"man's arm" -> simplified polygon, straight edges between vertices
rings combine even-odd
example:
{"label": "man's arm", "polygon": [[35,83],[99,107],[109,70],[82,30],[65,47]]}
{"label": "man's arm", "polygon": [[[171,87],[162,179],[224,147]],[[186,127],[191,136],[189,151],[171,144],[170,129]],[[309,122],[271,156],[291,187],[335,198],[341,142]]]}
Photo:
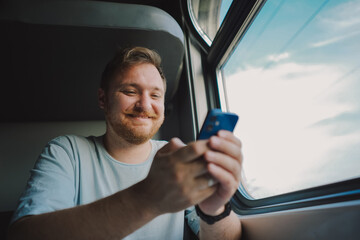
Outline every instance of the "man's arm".
{"label": "man's arm", "polygon": [[200,239],[240,239],[242,231],[240,219],[238,218],[234,212],[231,212],[229,216],[217,222],[212,225],[210,225],[205,222],[201,220],[200,221]]}
{"label": "man's arm", "polygon": [[179,139],[173,139],[157,153],[147,178],[129,188],[92,203],[58,211],[24,217],[13,224],[9,230],[9,239],[120,239],[126,236],[161,214],[180,211],[205,199],[214,193],[215,187],[207,187],[208,178],[202,175],[206,170],[206,162],[201,158],[208,149],[206,141],[201,141],[185,146]]}
{"label": "man's arm", "polygon": [[8,239],[101,239],[120,239],[126,236],[156,217],[159,213],[143,195],[145,193],[138,190],[143,189],[141,182],[134,186],[105,198],[92,203],[76,207],[38,215],[27,216],[18,220],[9,228]]}

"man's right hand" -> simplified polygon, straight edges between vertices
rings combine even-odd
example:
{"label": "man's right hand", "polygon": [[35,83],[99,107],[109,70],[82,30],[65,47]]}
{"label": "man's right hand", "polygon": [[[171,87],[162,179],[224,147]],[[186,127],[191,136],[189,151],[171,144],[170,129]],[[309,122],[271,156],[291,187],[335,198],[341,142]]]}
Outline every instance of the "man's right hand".
{"label": "man's right hand", "polygon": [[156,212],[160,214],[180,211],[188,207],[198,203],[207,198],[215,192],[217,186],[208,186],[210,176],[207,172],[207,164],[203,158],[204,153],[209,150],[208,144],[208,140],[203,140],[191,143],[186,146],[179,138],[173,138],[169,143],[159,150],[154,159],[149,173],[146,179],[140,183],[142,185],[142,189],[144,196],[148,200],[150,205],[153,204]]}

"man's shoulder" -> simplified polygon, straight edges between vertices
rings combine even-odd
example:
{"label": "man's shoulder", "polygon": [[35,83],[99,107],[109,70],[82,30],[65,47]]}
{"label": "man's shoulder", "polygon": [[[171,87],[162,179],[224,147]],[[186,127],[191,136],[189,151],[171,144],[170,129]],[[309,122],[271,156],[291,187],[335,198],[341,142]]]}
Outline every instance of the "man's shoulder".
{"label": "man's shoulder", "polygon": [[60,143],[64,144],[74,142],[81,141],[85,141],[87,137],[81,136],[79,135],[67,134],[65,135],[60,135],[55,137],[48,142],[51,143]]}
{"label": "man's shoulder", "polygon": [[81,147],[94,145],[94,143],[98,137],[90,136],[87,137],[78,135],[69,134],[67,135],[61,135],[54,138],[48,142],[48,145],[56,145],[67,148],[77,148]]}
{"label": "man's shoulder", "polygon": [[99,138],[102,137],[97,137],[91,136],[87,137],[78,135],[61,135],[54,138],[48,142],[44,149],[42,154],[49,155],[53,155],[58,157],[56,158],[66,158],[66,156],[73,161],[79,161],[82,159],[89,159],[97,155],[99,150],[98,147]]}

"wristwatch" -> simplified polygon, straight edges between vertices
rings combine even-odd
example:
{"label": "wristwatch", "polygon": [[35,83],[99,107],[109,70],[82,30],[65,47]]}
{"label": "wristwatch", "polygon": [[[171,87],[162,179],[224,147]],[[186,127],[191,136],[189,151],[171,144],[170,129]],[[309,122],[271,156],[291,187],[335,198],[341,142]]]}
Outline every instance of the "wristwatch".
{"label": "wristwatch", "polygon": [[195,206],[195,209],[198,216],[204,221],[208,224],[211,225],[220,220],[226,217],[230,214],[231,210],[231,206],[230,202],[227,202],[225,205],[225,207],[224,212],[216,216],[211,216],[206,214],[202,212],[198,205]]}

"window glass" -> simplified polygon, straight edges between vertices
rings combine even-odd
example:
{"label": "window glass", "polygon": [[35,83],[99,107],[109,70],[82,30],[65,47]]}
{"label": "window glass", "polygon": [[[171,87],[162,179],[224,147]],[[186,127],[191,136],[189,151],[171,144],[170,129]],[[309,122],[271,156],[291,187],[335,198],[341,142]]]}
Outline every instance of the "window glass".
{"label": "window glass", "polygon": [[193,22],[200,34],[204,39],[207,43],[210,46],[218,30],[221,25],[232,2],[232,0],[190,0],[190,15],[192,16]]}
{"label": "window glass", "polygon": [[220,11],[219,24],[218,28],[220,27],[228,11],[233,0],[222,0],[221,2]]}
{"label": "window glass", "polygon": [[244,175],[243,184],[246,191],[252,198],[257,199],[336,182],[360,177],[360,12],[360,0],[332,0],[318,1],[308,0],[298,1],[268,0],[226,64],[222,68],[223,78],[228,110],[239,114],[240,118],[235,133],[243,142],[244,161],[243,166]]}

